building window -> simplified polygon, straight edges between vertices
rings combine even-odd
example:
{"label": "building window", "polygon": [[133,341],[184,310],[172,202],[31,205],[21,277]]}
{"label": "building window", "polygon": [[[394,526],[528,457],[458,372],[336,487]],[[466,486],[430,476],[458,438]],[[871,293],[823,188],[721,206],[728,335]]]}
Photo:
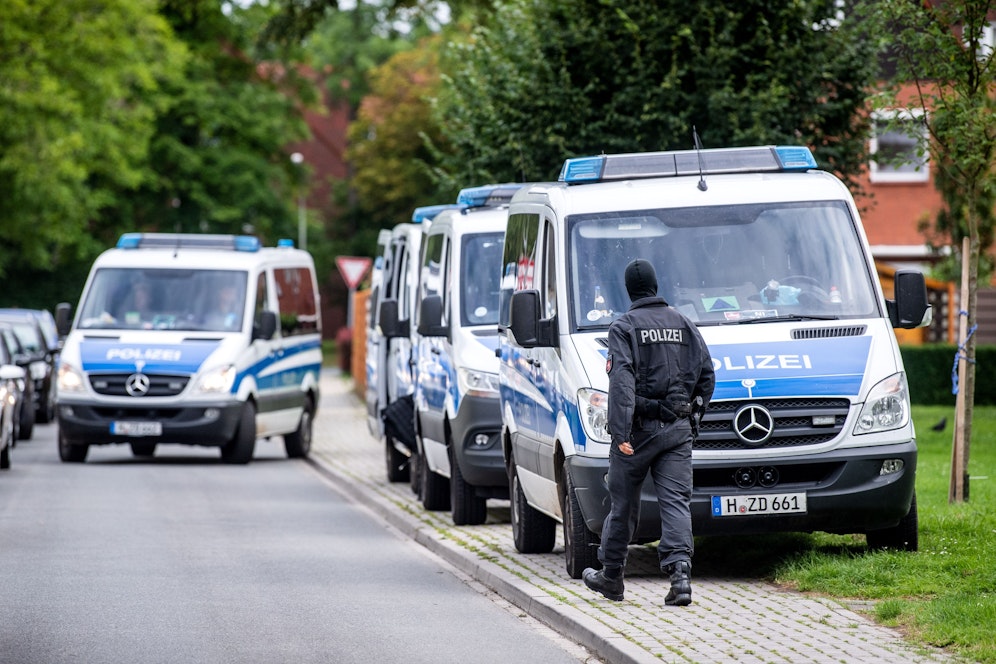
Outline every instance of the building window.
{"label": "building window", "polygon": [[912,183],[929,181],[929,166],[926,154],[920,154],[920,149],[927,136],[927,131],[923,121],[922,110],[904,110],[891,113],[878,113],[873,118],[873,134],[870,146],[871,157],[870,174],[871,181],[877,183]]}

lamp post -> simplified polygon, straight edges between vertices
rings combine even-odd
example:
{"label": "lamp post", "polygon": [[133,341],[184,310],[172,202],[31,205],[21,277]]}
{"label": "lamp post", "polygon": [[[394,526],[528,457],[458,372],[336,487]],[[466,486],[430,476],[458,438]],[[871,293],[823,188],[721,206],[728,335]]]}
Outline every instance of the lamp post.
{"label": "lamp post", "polygon": [[[307,250],[306,219],[305,197],[302,189],[298,192],[298,246],[303,250]],[[291,160],[296,166],[300,167],[304,160],[304,156],[300,152],[295,152],[290,155]]]}

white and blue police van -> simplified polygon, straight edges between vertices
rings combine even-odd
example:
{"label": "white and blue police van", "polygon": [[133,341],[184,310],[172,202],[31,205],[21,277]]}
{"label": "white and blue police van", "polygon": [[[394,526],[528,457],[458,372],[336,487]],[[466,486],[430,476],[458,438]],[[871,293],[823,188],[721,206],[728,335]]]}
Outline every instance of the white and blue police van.
{"label": "white and blue police van", "polygon": [[[914,486],[917,452],[904,367],[893,329],[928,325],[931,317],[923,275],[906,269],[897,272],[894,299],[885,299],[855,203],[842,181],[820,169],[806,147],[758,147],[599,156],[566,160],[558,182],[524,187],[512,199],[504,249],[500,323],[502,442],[508,468],[514,543],[520,552],[547,552],[553,548],[557,521],[563,523],[567,572],[576,579],[587,566],[597,567],[597,543],[610,502],[606,485],[610,437],[607,427],[607,332],[609,324],[629,307],[623,268],[636,257],[651,261],[657,271],[660,295],[697,325],[710,350],[717,379],[714,397],[700,421],[693,449],[692,525],[696,535],[782,532],[866,533],[869,546],[916,550],[918,526]],[[661,535],[655,492],[647,479],[633,543],[656,541]]]}
{"label": "white and blue police van", "polygon": [[499,437],[501,426],[498,386],[497,330],[499,299],[499,281],[508,204],[513,194],[523,185],[507,183],[463,189],[457,199],[459,207],[438,214],[423,237],[418,286],[415,410],[422,506],[430,510],[450,509],[455,526],[485,523],[488,498],[507,499],[508,482]]}
{"label": "white and blue police van", "polygon": [[256,237],[228,235],[129,233],[94,261],[73,320],[69,303],[57,306],[57,325],[66,336],[59,363],[56,404],[60,458],[66,462],[84,462],[91,444],[129,443],[135,456],[152,456],[159,442],[219,447],[224,462],[242,464],[252,460],[257,439],[282,435],[288,457],[304,457],[310,452],[313,420],[319,401],[319,375],[322,364],[320,302],[312,256],[282,240],[279,247],[263,247]]}
{"label": "white and blue police van", "polygon": [[377,409],[379,402],[380,373],[386,361],[386,357],[381,357],[386,351],[386,346],[376,322],[379,303],[385,287],[384,277],[385,267],[390,259],[390,249],[393,235],[391,229],[381,229],[378,234],[377,249],[371,272],[370,285],[370,292],[367,302],[365,317],[365,402],[367,406],[367,423],[369,434],[379,440],[383,435],[383,422]]}

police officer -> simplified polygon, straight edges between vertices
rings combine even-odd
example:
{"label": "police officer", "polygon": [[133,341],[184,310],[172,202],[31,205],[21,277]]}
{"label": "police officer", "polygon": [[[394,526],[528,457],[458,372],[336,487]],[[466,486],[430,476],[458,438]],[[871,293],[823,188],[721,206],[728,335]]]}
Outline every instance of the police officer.
{"label": "police officer", "polygon": [[612,441],[608,475],[611,509],[604,522],[598,556],[604,569],[585,568],[583,575],[584,584],[611,600],[622,601],[624,594],[623,568],[640,509],[640,490],[648,471],[654,479],[661,519],[661,538],[658,549],[661,570],[670,577],[671,587],[664,601],[668,605],[686,606],[691,603],[691,561],[693,545],[690,509],[692,466],[693,421],[709,402],[716,382],[709,352],[695,325],[657,296],[657,278],[651,262],[637,258],[625,268],[625,283],[632,303],[628,311],[609,327],[607,367],[609,378],[608,419]]}

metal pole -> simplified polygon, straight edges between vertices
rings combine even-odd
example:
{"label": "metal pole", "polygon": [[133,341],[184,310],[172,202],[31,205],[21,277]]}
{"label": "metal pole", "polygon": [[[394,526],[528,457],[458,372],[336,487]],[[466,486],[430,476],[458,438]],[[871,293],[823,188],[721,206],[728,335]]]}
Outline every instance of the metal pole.
{"label": "metal pole", "polygon": [[298,246],[303,250],[307,250],[306,214],[305,199],[304,194],[298,196]]}

